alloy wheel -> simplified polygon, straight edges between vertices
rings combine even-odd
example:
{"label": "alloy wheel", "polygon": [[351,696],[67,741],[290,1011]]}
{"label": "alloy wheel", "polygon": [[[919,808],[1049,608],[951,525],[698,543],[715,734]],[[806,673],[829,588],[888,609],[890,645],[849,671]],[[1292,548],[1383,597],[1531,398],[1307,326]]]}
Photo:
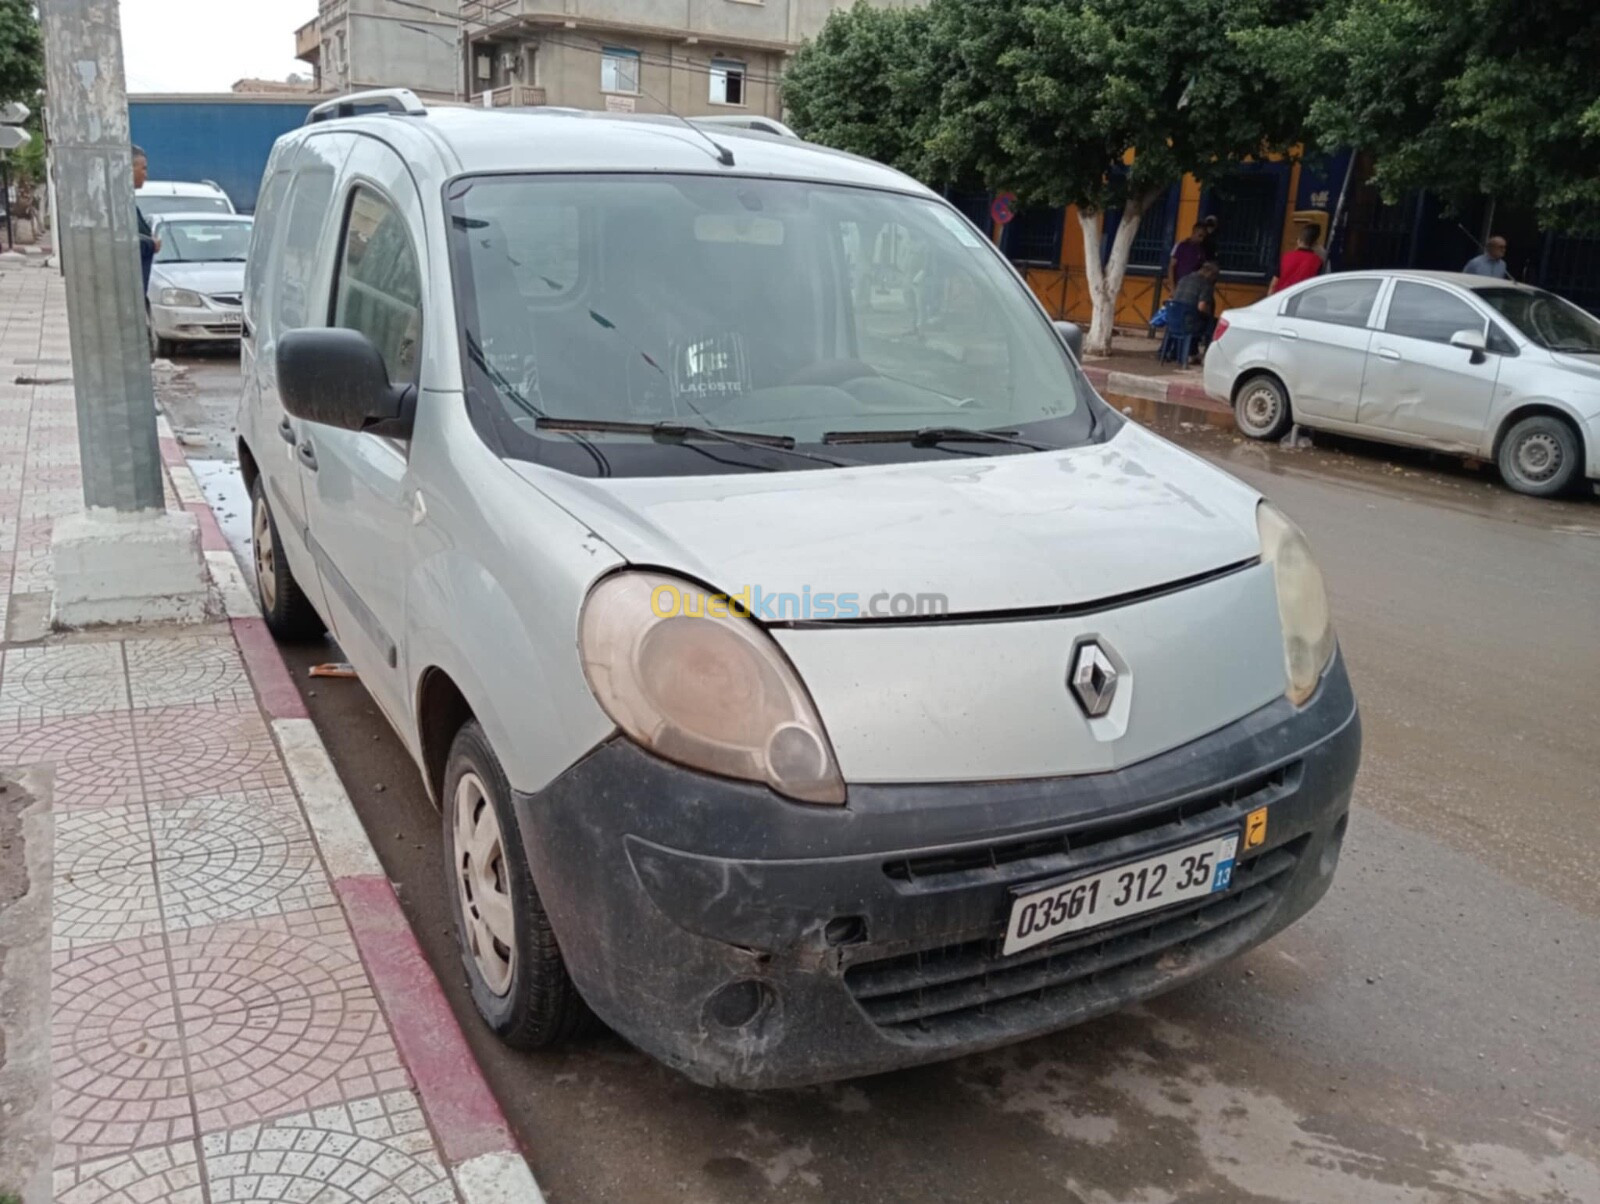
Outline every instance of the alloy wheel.
{"label": "alloy wheel", "polygon": [[258,588],[264,609],[270,612],[276,604],[276,551],[269,510],[263,497],[256,504],[252,525],[253,533],[254,561]]}

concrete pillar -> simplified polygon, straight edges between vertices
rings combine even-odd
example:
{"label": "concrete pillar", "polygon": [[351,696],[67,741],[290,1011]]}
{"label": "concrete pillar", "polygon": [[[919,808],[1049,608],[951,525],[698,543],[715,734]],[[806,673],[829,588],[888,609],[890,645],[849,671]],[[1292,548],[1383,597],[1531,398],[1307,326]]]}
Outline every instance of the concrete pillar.
{"label": "concrete pillar", "polygon": [[206,611],[206,590],[194,516],[165,510],[133,192],[118,0],[38,0],[46,57],[47,105],[57,197],[56,248],[65,272],[85,511],[57,522],[54,534],[57,591],[53,614],[58,625],[201,619]]}

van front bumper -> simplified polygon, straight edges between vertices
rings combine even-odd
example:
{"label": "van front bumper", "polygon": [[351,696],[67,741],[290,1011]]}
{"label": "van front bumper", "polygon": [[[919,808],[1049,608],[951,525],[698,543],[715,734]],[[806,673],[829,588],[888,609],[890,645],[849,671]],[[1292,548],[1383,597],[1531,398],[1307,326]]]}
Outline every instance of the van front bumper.
{"label": "van front bumper", "polygon": [[[1163,991],[1266,939],[1306,912],[1328,888],[1337,863],[1360,753],[1359,717],[1341,660],[1336,658],[1314,698],[1299,710],[1283,699],[1185,746],[1110,773],[1004,782],[850,786],[847,807],[790,803],[759,786],[711,777],[664,762],[619,737],[603,745],[544,790],[514,799],[531,866],[572,977],[593,1011],[630,1042],[699,1082],[746,1087],[797,1086],[949,1058],[1060,1029]],[[1265,843],[1241,851],[1231,887],[1203,899],[1067,936],[1007,958],[999,953],[1013,893],[1242,828],[1246,815],[1264,806],[1268,814]]]}

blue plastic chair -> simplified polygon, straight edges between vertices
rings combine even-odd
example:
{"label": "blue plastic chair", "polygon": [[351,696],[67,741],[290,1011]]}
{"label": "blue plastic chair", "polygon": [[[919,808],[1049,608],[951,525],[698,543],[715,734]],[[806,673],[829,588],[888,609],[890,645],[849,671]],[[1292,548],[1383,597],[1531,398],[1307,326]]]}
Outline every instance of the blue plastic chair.
{"label": "blue plastic chair", "polygon": [[1170,299],[1166,306],[1167,318],[1164,335],[1158,358],[1159,363],[1173,361],[1186,366],[1193,354],[1195,343],[1201,332],[1202,316],[1198,309],[1191,304]]}

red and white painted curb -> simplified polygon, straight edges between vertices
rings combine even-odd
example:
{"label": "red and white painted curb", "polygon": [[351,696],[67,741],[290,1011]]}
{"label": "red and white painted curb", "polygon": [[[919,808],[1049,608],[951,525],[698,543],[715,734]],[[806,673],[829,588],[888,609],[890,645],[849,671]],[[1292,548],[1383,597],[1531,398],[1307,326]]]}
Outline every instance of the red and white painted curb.
{"label": "red and white painted curb", "polygon": [[1224,414],[1231,414],[1230,406],[1209,397],[1199,382],[1180,378],[1153,376],[1117,371],[1091,363],[1083,367],[1084,375],[1100,392],[1184,406]]}
{"label": "red and white painted curb", "polygon": [[178,500],[198,521],[205,559],[262,710],[269,723],[304,809],[375,991],[457,1189],[466,1204],[543,1204],[543,1197],[402,910],[398,900],[275,643],[261,618],[243,573],[165,418],[158,420],[162,456]]}

